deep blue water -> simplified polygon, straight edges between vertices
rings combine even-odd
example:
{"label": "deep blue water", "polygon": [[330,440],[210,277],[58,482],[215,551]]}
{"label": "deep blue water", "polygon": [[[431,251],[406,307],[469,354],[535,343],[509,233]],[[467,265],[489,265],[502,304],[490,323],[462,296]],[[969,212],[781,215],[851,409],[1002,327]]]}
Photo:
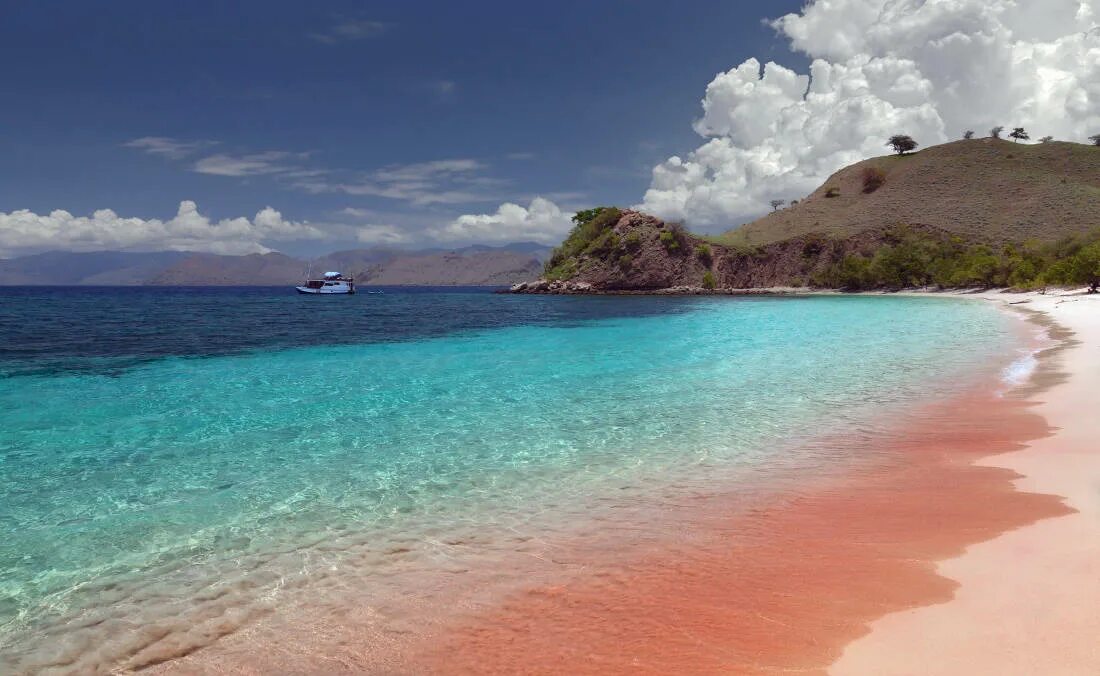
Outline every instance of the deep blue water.
{"label": "deep blue water", "polygon": [[565,302],[553,296],[521,297],[493,293],[494,287],[368,287],[356,295],[320,298],[288,293],[283,287],[6,287],[0,309],[0,330],[5,339],[0,346],[0,377],[74,370],[109,372],[167,356],[203,356],[232,354],[250,350],[415,340],[461,332],[523,325],[568,326],[591,320],[683,312],[686,304],[663,298],[593,298],[580,302]]}
{"label": "deep blue water", "polygon": [[[1003,354],[1012,339],[1011,320],[987,305],[959,300],[880,297],[736,298],[507,296],[471,289],[391,289],[348,297],[303,297],[278,288],[6,289],[0,312],[0,673],[33,671],[51,663],[76,674],[141,664],[141,656],[172,642],[208,640],[210,623],[249,623],[249,609],[295,594],[318,594],[317,576],[366,551],[404,551],[426,570],[441,563],[418,550],[457,531],[476,531],[485,550],[513,546],[490,534],[508,532],[528,539],[585,523],[594,506],[644,502],[655,490],[733,481],[745,470],[763,476],[779,465],[826,466],[844,451],[790,457],[790,440],[873,423],[877,412],[937,393]],[[357,565],[357,590],[374,585],[371,566]]]}

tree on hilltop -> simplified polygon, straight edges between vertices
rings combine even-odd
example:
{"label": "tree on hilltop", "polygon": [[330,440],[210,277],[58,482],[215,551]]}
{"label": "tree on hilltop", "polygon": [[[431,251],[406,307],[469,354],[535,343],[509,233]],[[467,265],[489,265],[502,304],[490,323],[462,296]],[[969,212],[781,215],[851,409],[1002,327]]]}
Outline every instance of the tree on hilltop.
{"label": "tree on hilltop", "polygon": [[1093,142],[1093,145],[1098,146],[1100,146],[1100,134],[1089,136],[1089,140]]}
{"label": "tree on hilltop", "polygon": [[1001,133],[1004,129],[1004,126],[999,125],[992,128],[990,132],[991,137],[995,139],[1001,139]]}
{"label": "tree on hilltop", "polygon": [[900,156],[915,149],[919,145],[911,136],[905,135],[893,135],[888,141],[886,145],[891,146],[896,153]]}
{"label": "tree on hilltop", "polygon": [[1048,135],[1041,138],[1039,140],[1040,143],[1048,143],[1054,140],[1053,136]]}
{"label": "tree on hilltop", "polygon": [[783,206],[785,203],[785,201],[776,199],[769,202],[773,209],[773,211],[777,211],[779,207]]}
{"label": "tree on hilltop", "polygon": [[963,136],[964,141],[965,140],[970,140],[974,137],[975,132],[971,130],[966,130]]}
{"label": "tree on hilltop", "polygon": [[1009,136],[1014,139],[1014,142],[1018,142],[1020,140],[1029,140],[1030,137],[1023,127],[1018,127],[1013,129]]}
{"label": "tree on hilltop", "polygon": [[571,219],[574,224],[579,225],[592,221],[608,208],[603,206],[585,210],[581,210],[576,212]]}

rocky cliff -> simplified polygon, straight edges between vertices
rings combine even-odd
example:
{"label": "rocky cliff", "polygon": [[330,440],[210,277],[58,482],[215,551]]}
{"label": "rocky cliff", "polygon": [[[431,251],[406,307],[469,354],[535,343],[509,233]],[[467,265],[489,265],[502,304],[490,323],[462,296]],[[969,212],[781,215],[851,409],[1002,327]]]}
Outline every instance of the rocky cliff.
{"label": "rocky cliff", "polygon": [[[512,290],[518,293],[652,292],[657,291],[681,292],[778,287],[800,287],[810,285],[827,273],[834,264],[848,256],[869,256],[898,235],[891,228],[872,228],[847,238],[832,238],[817,234],[802,235],[756,247],[726,245],[688,232],[682,228],[638,211],[622,210],[602,234],[583,251],[567,258],[550,261],[558,264],[540,279],[513,285]],[[950,234],[928,226],[916,226],[908,229],[929,238],[947,240]]]}
{"label": "rocky cliff", "polygon": [[514,286],[519,293],[577,293],[752,289],[765,287],[900,288],[913,286],[970,287],[1009,286],[1032,288],[1053,284],[1093,284],[1100,281],[1100,148],[1070,143],[1019,145],[996,139],[958,141],[904,156],[872,158],[839,171],[807,198],[720,236],[701,236],[638,211],[601,208],[577,213],[574,230],[551,257],[540,279]]}

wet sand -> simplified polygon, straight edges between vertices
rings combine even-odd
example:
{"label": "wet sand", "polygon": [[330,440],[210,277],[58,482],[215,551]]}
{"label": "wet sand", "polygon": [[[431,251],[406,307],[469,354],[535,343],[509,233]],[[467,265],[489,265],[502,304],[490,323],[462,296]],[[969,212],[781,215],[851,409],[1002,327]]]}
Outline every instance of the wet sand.
{"label": "wet sand", "polygon": [[[1071,514],[1075,510],[1042,486],[1020,485],[1021,475],[1015,468],[991,464],[987,458],[1058,440],[1031,398],[1043,395],[1042,386],[1022,387],[1018,396],[999,396],[996,382],[981,382],[966,394],[903,415],[892,434],[827,440],[823,443],[862,445],[874,462],[856,469],[843,481],[791,494],[750,514],[737,515],[718,500],[679,516],[684,521],[674,526],[700,534],[688,543],[672,540],[645,559],[618,561],[615,552],[604,552],[590,575],[512,595],[498,609],[468,617],[438,638],[413,661],[429,672],[450,673],[735,673],[824,672],[850,642],[866,634],[873,620],[900,610],[950,601],[958,592],[958,583],[935,563],[962,554],[969,546],[1042,520]],[[879,659],[886,656],[905,673],[927,673],[905,649],[903,628],[901,644],[883,645],[883,653],[860,665],[850,663],[849,673],[883,673]],[[1061,379],[1049,354],[1036,377],[1053,386]],[[1012,566],[1010,561],[998,561],[993,568],[973,572],[996,578],[996,566]],[[976,673],[966,667],[945,673]]]}
{"label": "wet sand", "polygon": [[1100,468],[1088,453],[1094,430],[1087,414],[1098,373],[1094,350],[1100,335],[1085,333],[1076,345],[1045,355],[1032,384],[1006,397],[992,375],[954,397],[909,411],[872,430],[819,440],[858,459],[838,474],[807,476],[763,500],[747,503],[741,494],[687,494],[664,506],[644,532],[665,534],[637,544],[631,534],[557,542],[535,568],[514,571],[529,584],[488,598],[470,589],[445,608],[428,595],[394,634],[391,619],[349,606],[340,617],[301,619],[297,634],[241,632],[218,646],[152,668],[156,673],[801,673],[1096,673],[1092,643],[1100,581],[1097,560]]}
{"label": "wet sand", "polygon": [[1052,358],[1062,375],[1040,372],[1038,385],[1049,385],[1034,410],[1056,429],[1053,435],[1032,441],[1021,451],[980,460],[982,466],[1020,473],[1015,484],[1019,490],[1061,495],[1074,513],[1061,518],[1042,521],[968,548],[964,554],[938,563],[936,572],[959,586],[947,603],[892,613],[872,623],[870,634],[848,646],[829,672],[840,674],[1100,674],[1100,512],[1100,417],[1096,410],[1096,394],[1100,389],[1100,297],[1077,294],[986,295],[994,302],[1029,301],[1018,306],[1037,311],[1073,333],[1073,342]]}

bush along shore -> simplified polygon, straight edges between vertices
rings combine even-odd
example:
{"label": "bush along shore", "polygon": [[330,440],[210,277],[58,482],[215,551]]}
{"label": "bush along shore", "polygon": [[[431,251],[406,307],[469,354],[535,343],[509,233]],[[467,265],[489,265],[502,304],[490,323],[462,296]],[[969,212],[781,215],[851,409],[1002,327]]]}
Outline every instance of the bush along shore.
{"label": "bush along shore", "polygon": [[845,237],[812,233],[758,246],[723,243],[720,239],[697,236],[678,226],[637,211],[601,207],[576,213],[573,230],[547,261],[541,279],[512,286],[512,293],[651,293],[670,294],[741,293],[765,289],[775,293],[824,288],[854,291],[914,288],[989,288],[1040,289],[1047,286],[1100,286],[1100,229],[1065,236],[1051,242],[985,242],[927,225],[896,225],[872,228]]}

